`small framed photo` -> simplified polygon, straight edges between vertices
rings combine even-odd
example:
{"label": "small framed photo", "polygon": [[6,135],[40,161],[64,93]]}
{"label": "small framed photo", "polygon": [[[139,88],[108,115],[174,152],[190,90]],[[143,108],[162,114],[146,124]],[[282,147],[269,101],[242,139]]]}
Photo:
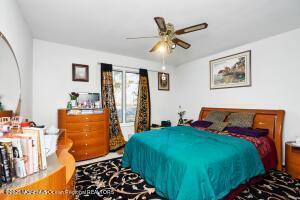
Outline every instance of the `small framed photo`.
{"label": "small framed photo", "polygon": [[251,51],[250,50],[236,54],[231,55],[213,60],[210,61],[210,89],[232,88],[237,87],[247,87],[251,86]]}
{"label": "small framed photo", "polygon": [[89,82],[89,67],[88,65],[78,64],[74,64],[73,62],[72,67],[72,80],[75,81],[85,82]]}
{"label": "small framed photo", "polygon": [[170,89],[169,75],[168,73],[164,73],[158,72],[158,90],[160,90],[169,91]]}

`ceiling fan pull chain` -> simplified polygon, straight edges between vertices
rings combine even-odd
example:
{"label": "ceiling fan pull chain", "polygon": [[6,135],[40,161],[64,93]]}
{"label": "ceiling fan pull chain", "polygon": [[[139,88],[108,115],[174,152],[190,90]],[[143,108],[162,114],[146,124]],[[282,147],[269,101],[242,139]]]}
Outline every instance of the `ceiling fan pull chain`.
{"label": "ceiling fan pull chain", "polygon": [[162,56],[163,59],[161,60],[163,61],[162,70],[165,71],[166,70],[165,61],[165,53],[163,51]]}

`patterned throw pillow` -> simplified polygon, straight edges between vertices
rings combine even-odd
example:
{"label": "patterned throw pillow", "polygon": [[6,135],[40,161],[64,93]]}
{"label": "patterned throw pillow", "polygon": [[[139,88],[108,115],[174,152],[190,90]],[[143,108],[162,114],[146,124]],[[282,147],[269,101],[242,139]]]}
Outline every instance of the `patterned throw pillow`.
{"label": "patterned throw pillow", "polygon": [[206,128],[213,124],[213,122],[206,121],[202,120],[199,120],[194,122],[190,125],[193,127],[199,127]]}
{"label": "patterned throw pillow", "polygon": [[255,114],[256,113],[247,112],[243,112],[245,113],[232,113],[228,116],[227,121],[228,122],[230,127],[235,127],[250,128],[252,127]]}
{"label": "patterned throw pillow", "polygon": [[215,122],[223,122],[228,115],[230,114],[229,112],[219,111],[210,111],[207,115],[204,120],[206,121]]}
{"label": "patterned throw pillow", "polygon": [[223,131],[227,126],[229,123],[227,122],[214,122],[212,125],[207,128],[207,129],[219,131]]}

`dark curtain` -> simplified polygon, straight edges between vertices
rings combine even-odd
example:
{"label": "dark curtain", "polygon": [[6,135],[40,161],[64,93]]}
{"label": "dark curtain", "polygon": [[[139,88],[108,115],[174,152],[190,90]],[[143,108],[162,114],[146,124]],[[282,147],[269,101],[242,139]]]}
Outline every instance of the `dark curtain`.
{"label": "dark curtain", "polygon": [[140,69],[139,74],[139,85],[138,90],[137,105],[135,121],[135,131],[136,133],[145,131],[150,129],[151,112],[150,97],[149,81],[148,77],[148,73],[146,69]]}
{"label": "dark curtain", "polygon": [[119,150],[121,148],[125,145],[125,141],[121,130],[115,103],[113,84],[112,68],[112,64],[107,64],[101,63],[101,90],[102,102],[103,108],[108,108],[109,110],[110,117],[109,121],[110,139],[110,150],[113,151]]}

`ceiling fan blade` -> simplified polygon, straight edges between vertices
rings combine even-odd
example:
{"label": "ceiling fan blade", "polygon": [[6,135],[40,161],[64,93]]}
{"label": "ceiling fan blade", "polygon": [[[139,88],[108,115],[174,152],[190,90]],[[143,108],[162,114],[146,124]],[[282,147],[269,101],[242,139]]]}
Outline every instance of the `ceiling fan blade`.
{"label": "ceiling fan blade", "polygon": [[161,41],[160,41],[156,43],[149,52],[153,52],[157,50],[161,45]]}
{"label": "ceiling fan blade", "polygon": [[164,18],[162,17],[155,17],[154,19],[158,27],[161,32],[166,32],[167,30],[166,24]]}
{"label": "ceiling fan blade", "polygon": [[190,48],[191,45],[190,44],[183,41],[177,38],[174,38],[172,41],[177,45],[181,46],[182,48],[186,49]]}
{"label": "ceiling fan blade", "polygon": [[208,25],[207,23],[204,23],[200,24],[192,26],[182,29],[176,31],[175,34],[177,35],[186,34],[184,33],[189,33],[191,32],[200,30],[205,29],[209,26]]}
{"label": "ceiling fan blade", "polygon": [[155,38],[159,38],[159,36],[144,36],[142,37],[128,37],[125,39],[148,39]]}

